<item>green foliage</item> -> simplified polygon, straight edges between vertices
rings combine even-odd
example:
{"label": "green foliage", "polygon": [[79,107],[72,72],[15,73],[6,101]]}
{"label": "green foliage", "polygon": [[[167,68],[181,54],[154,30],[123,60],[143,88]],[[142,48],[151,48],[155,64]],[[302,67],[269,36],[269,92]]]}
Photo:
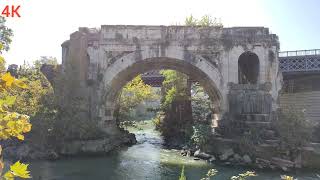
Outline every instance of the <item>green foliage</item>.
{"label": "green foliage", "polygon": [[17,113],[17,112],[12,111],[12,106],[15,105],[16,100],[16,96],[12,95],[9,91],[18,90],[22,88],[26,88],[26,85],[21,81],[16,79],[9,74],[11,73],[5,73],[0,76],[0,98],[1,96],[0,103],[0,139],[8,139],[11,137],[16,137],[21,140],[24,140],[24,136],[22,134],[30,131],[31,129],[31,125],[29,122],[29,116]]}
{"label": "green foliage", "polygon": [[248,171],[244,173],[242,173],[236,176],[232,176],[231,179],[232,180],[245,180],[249,177],[253,177],[258,175],[254,174],[256,173],[252,171]]}
{"label": "green foliage", "polygon": [[10,166],[10,172],[9,170],[6,174],[5,172],[4,179],[7,180],[14,180],[15,177],[23,178],[26,179],[31,178],[30,173],[27,169],[28,168],[28,164],[24,164],[19,162],[21,161],[17,161],[16,163]]}
{"label": "green foliage", "polygon": [[[26,115],[20,114],[16,112],[10,111],[10,107],[14,104],[16,98],[8,93],[10,90],[14,90],[18,88],[26,88],[26,85],[21,81],[16,79],[10,75],[10,73],[0,74],[0,102],[1,100],[0,109],[0,140],[8,139],[12,137],[16,137],[20,140],[24,140],[24,136],[23,133],[28,133],[31,129],[31,125],[29,122],[29,117]],[[7,180],[13,180],[17,177],[24,178],[31,178],[27,169],[27,165],[19,162],[19,161],[12,165],[9,171],[2,175],[2,173],[4,166],[2,155],[2,148],[0,144],[0,178]],[[0,53],[3,47],[2,42],[0,42]],[[3,67],[5,62],[4,60],[0,62]]]}
{"label": "green foliage", "polygon": [[208,180],[212,179],[210,178],[214,176],[219,172],[215,169],[211,169],[207,172],[206,177],[200,179],[203,180]]}
{"label": "green foliage", "polygon": [[212,102],[209,97],[207,93],[205,92],[203,87],[198,83],[194,83],[191,87],[192,103],[192,111],[193,119],[197,122],[205,122],[209,120],[210,120],[213,108],[214,108]]}
{"label": "green foliage", "polygon": [[161,99],[161,110],[163,114],[156,122],[156,126],[160,131],[166,142],[170,144],[170,142],[179,143],[183,143],[189,141],[191,136],[192,128],[192,114],[190,92],[190,88],[188,80],[188,76],[182,73],[172,70],[163,70],[159,72],[165,77],[163,82],[162,91],[163,95]]}
{"label": "green foliage", "polygon": [[42,102],[48,95],[53,96],[53,90],[50,84],[44,76],[43,74],[38,71],[29,76],[21,75],[18,71],[18,75],[23,78],[26,82],[26,83],[29,88],[22,91],[12,91],[11,93],[15,95],[16,97],[16,103],[13,107],[15,110],[21,113],[27,114],[30,116],[34,116],[39,110],[43,105]]}
{"label": "green foliage", "polygon": [[[254,177],[258,175],[253,171],[247,171],[244,173],[240,173],[240,174],[236,176],[233,176],[229,179],[232,180],[245,180],[250,177]],[[210,180],[212,176],[213,177],[214,176],[219,172],[215,169],[211,169],[207,172],[206,177],[199,179],[202,180]],[[186,176],[183,174],[185,174],[184,167],[184,165],[181,171],[181,176],[180,174],[179,180],[186,180]],[[287,180],[294,180],[293,177],[287,176],[281,176],[282,179]]]}
{"label": "green foliage", "polygon": [[177,95],[177,91],[176,87],[172,87],[172,88],[168,90],[165,96],[164,101],[162,104],[163,107],[169,107],[169,104],[170,106],[172,102],[176,99]]}
{"label": "green foliage", "polygon": [[41,66],[41,65],[45,64],[50,65],[54,65],[54,66],[58,65],[57,59],[55,57],[47,56],[41,56],[40,59],[39,59],[35,61],[34,60],[34,65],[36,68],[40,68]]}
{"label": "green foliage", "polygon": [[145,101],[148,101],[153,100],[159,98],[158,96],[151,86],[145,84],[141,78],[141,75],[140,75],[136,77],[125,86],[123,88],[119,96],[118,103],[118,107],[116,113],[116,118],[120,121],[129,121],[133,119],[135,118],[131,116],[133,110],[140,104]]}
{"label": "green foliage", "polygon": [[244,153],[245,154],[254,155],[255,150],[255,146],[256,148],[258,144],[263,143],[262,134],[262,133],[261,129],[252,127],[251,126],[250,130],[249,130],[243,134],[243,136],[237,138],[239,143],[239,148],[240,152]]}
{"label": "green foliage", "polygon": [[295,177],[284,175],[282,175],[281,178],[281,180],[298,180],[294,178]]}
{"label": "green foliage", "polygon": [[[258,176],[254,171],[246,171],[245,173],[241,173],[235,176],[233,176],[229,179],[232,180],[245,180],[249,178],[249,177],[253,177]],[[210,180],[212,176],[213,177],[214,176],[219,172],[215,169],[211,169],[207,172],[206,177],[199,179],[202,180]],[[294,178],[295,177],[285,175],[281,175],[281,180],[298,180]],[[179,180],[186,180],[185,171],[183,165],[181,172],[181,176],[180,174]]]}
{"label": "green foliage", "polygon": [[5,25],[6,21],[6,19],[2,16],[0,16],[0,43],[1,45],[0,50],[0,55],[2,51],[3,50],[7,51],[9,50],[9,46],[12,41],[11,38],[13,35],[13,34],[12,30]]}
{"label": "green foliage", "polygon": [[[170,118],[166,124],[166,118],[162,118],[158,117],[155,120],[156,127],[160,127],[159,129],[165,134],[165,132],[171,132],[172,127],[176,124],[178,128],[186,134],[196,146],[201,147],[206,144],[211,134],[211,122],[210,116],[212,113],[212,109],[213,109],[211,101],[208,96],[204,90],[199,84],[195,84],[191,86],[191,99],[189,95],[190,94],[187,81],[188,79],[187,75],[171,70],[165,70],[160,72],[165,78],[163,85],[163,89],[164,95],[161,102],[162,102],[161,106],[166,115],[165,117]],[[170,110],[176,111],[173,109],[179,107],[171,107],[174,102],[185,102],[191,100],[192,108],[192,119],[196,125],[191,128],[192,124],[189,124],[190,128],[186,125],[182,125],[172,119],[174,117],[170,114]],[[182,118],[188,118],[187,115],[189,114],[185,114]],[[177,114],[174,111],[173,114]],[[186,107],[183,108],[186,109]]]}
{"label": "green foliage", "polygon": [[14,89],[7,92],[17,98],[16,99],[15,104],[11,108],[11,110],[24,114],[27,114],[30,118],[30,120],[33,125],[33,131],[29,135],[28,141],[32,142],[33,145],[40,146],[44,146],[50,144],[48,140],[56,118],[57,116],[57,109],[53,89],[51,85],[46,78],[40,71],[41,64],[35,64],[32,65],[25,64],[21,66],[16,73],[18,77],[22,79],[28,87],[28,88],[22,90]]}
{"label": "green foliage", "polygon": [[185,175],[185,171],[184,173],[185,169],[185,168],[183,165],[181,172],[181,176],[180,174],[179,180],[186,180],[187,179]]}
{"label": "green foliage", "polygon": [[188,77],[184,74],[173,70],[163,70],[159,72],[165,77],[165,78],[162,85],[163,90],[163,94],[164,94],[161,100],[161,106],[162,110],[164,110],[170,106],[173,101],[179,99],[179,100],[188,98],[187,95],[188,94],[187,90],[187,81]]}
{"label": "green foliage", "polygon": [[293,151],[298,150],[309,142],[311,138],[311,135],[312,131],[310,122],[305,118],[304,113],[303,111],[298,111],[296,108],[292,107],[285,110],[282,110],[279,112],[278,119],[275,123],[275,127],[280,140],[281,146],[281,148],[286,150]]}
{"label": "green foliage", "polygon": [[122,123],[121,121],[119,125],[120,127],[121,128],[127,129],[128,127],[132,127],[137,128],[136,122],[134,121],[122,121]]}
{"label": "green foliage", "polygon": [[161,126],[163,122],[164,112],[158,112],[155,118],[153,119],[152,120],[153,124],[155,125],[155,129],[157,130],[161,130]]}
{"label": "green foliage", "polygon": [[212,102],[207,94],[199,83],[195,83],[191,85],[192,105],[192,114],[195,125],[196,124],[193,128],[193,133],[191,137],[192,143],[200,148],[207,143],[211,134],[212,134],[212,128],[211,124],[212,118],[212,111],[213,107]]}
{"label": "green foliage", "polygon": [[186,17],[185,21],[185,25],[190,26],[194,26],[211,27],[220,27],[222,28],[223,26],[221,22],[218,22],[220,21],[216,18],[213,18],[209,15],[205,15],[203,16],[199,19],[194,18],[191,14],[190,16]]}
{"label": "green foliage", "polygon": [[197,26],[198,22],[198,20],[197,19],[192,16],[194,15],[189,15],[191,16],[186,17],[185,21],[185,25],[190,26]]}
{"label": "green foliage", "polygon": [[207,124],[195,124],[197,125],[193,126],[193,133],[191,137],[193,144],[201,148],[202,147],[208,142],[211,132],[211,127]]}

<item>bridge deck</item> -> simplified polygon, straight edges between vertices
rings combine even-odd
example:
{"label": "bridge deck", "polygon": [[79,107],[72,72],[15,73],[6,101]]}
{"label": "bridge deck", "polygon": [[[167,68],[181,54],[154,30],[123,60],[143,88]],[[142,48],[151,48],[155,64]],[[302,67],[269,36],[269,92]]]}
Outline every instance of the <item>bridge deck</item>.
{"label": "bridge deck", "polygon": [[280,70],[284,73],[288,73],[311,72],[320,72],[320,49],[314,49],[312,50],[307,50],[291,51],[279,52],[279,66]]}

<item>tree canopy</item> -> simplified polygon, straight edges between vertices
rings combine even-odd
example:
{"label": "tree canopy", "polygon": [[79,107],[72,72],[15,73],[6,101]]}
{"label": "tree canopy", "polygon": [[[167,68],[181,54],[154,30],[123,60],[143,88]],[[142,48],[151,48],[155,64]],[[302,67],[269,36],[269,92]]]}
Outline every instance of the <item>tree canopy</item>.
{"label": "tree canopy", "polygon": [[0,51],[1,53],[3,50],[7,51],[9,50],[9,46],[12,41],[11,39],[13,35],[13,33],[12,29],[8,28],[5,24],[6,23],[6,19],[4,17],[0,16],[0,43],[2,47]]}
{"label": "tree canopy", "polygon": [[[10,73],[2,73],[0,76],[0,140],[5,140],[10,138],[15,137],[20,140],[24,140],[24,133],[31,131],[31,125],[29,122],[29,116],[12,111],[9,109],[14,105],[16,100],[16,96],[10,94],[10,91],[16,89],[26,89],[27,85],[23,81],[13,78]],[[19,162],[19,161],[14,164],[10,166],[10,170],[3,175],[2,176],[2,172],[4,165],[1,154],[2,148],[0,145],[0,178],[7,180],[14,180],[15,177],[26,178],[31,178],[28,170],[27,169],[28,165]],[[1,44],[0,51],[5,47]],[[6,62],[3,59],[0,63]]]}
{"label": "tree canopy", "polygon": [[141,77],[141,75],[138,75],[138,76],[124,86],[119,96],[118,102],[118,106],[117,119],[121,121],[124,121],[132,119],[132,117],[130,117],[130,112],[138,105],[144,101],[153,100],[157,98],[158,98],[158,96],[152,88],[152,87],[144,83]]}

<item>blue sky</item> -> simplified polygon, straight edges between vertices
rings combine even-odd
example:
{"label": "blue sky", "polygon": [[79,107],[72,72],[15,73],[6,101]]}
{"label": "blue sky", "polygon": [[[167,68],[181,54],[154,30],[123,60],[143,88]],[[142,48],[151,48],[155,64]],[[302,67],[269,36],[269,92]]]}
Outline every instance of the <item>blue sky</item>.
{"label": "blue sky", "polygon": [[270,18],[269,26],[274,34],[275,33],[279,36],[280,40],[281,50],[289,50],[312,49],[320,49],[320,0],[277,0],[270,0],[268,1],[264,1],[265,8],[267,13]]}
{"label": "blue sky", "polygon": [[136,25],[140,24],[153,25],[172,25],[178,22],[183,23],[185,17],[192,14],[196,17],[200,17],[205,14],[220,18],[225,27],[238,26],[262,26],[269,27],[271,32],[277,34],[280,39],[281,50],[320,49],[320,0],[213,0],[103,0],[6,0],[0,0],[0,8],[7,4],[21,5],[20,13],[22,18],[9,18],[7,23],[14,31],[13,43],[9,52],[4,54],[8,63],[13,63],[22,64],[24,60],[29,61],[35,60],[41,56],[55,56],[60,62],[61,58],[61,43],[69,38],[69,35],[80,27],[98,27],[103,24],[127,24]]}

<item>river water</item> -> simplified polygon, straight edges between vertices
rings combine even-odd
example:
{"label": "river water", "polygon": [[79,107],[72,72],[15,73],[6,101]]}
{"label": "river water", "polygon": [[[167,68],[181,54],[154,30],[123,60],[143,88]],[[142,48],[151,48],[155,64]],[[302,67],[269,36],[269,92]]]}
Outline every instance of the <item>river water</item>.
{"label": "river water", "polygon": [[[205,176],[209,169],[214,168],[218,170],[218,174],[211,179],[224,180],[228,179],[232,176],[251,169],[240,167],[225,166],[209,164],[201,160],[197,161],[190,157],[183,157],[179,155],[179,151],[165,149],[162,145],[162,141],[161,136],[148,125],[146,125],[143,130],[132,130],[136,135],[138,142],[136,145],[113,152],[105,156],[95,157],[68,158],[56,161],[37,161],[31,162],[30,168],[33,179],[38,180],[150,180],[178,180],[182,166],[185,165],[185,174],[188,180],[198,180]],[[257,171],[258,176],[250,179],[265,180],[279,180],[282,172],[276,171]],[[316,180],[317,171],[304,171],[291,173],[300,180]]]}

